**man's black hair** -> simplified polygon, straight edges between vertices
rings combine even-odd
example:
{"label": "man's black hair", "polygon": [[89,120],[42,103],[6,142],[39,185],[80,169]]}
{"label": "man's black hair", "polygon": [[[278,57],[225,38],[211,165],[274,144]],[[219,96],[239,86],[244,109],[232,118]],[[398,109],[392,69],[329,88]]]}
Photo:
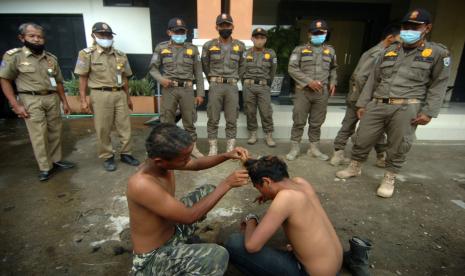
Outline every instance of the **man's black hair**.
{"label": "man's black hair", "polygon": [[153,128],[147,139],[145,144],[147,152],[149,158],[154,158],[158,157],[168,161],[173,159],[179,156],[181,150],[185,149],[192,145],[193,140],[190,134],[186,131],[180,128],[173,124],[165,123],[160,123],[153,127]]}
{"label": "man's black hair", "polygon": [[244,165],[247,170],[250,177],[254,185],[263,185],[263,177],[267,177],[271,179],[276,182],[283,180],[285,178],[290,178],[287,170],[287,166],[285,162],[279,158],[275,156],[265,156],[258,159],[249,159],[245,161]]}
{"label": "man's black hair", "polygon": [[396,35],[400,34],[400,30],[401,28],[399,24],[389,24],[389,25],[385,27],[382,33],[381,40],[383,40],[390,35],[396,36]]}

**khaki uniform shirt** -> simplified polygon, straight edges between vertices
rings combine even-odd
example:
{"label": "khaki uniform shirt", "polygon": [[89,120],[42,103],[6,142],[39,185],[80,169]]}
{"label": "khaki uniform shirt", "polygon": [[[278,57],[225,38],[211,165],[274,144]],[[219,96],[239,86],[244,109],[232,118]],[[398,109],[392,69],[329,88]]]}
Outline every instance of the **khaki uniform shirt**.
{"label": "khaki uniform shirt", "polygon": [[245,50],[245,43],[233,38],[230,44],[224,45],[220,43],[219,39],[213,39],[203,44],[202,55],[202,65],[204,73],[208,77],[213,77],[213,76],[238,79],[242,76],[244,68],[244,63],[243,54]]}
{"label": "khaki uniform shirt", "polygon": [[205,94],[204,89],[202,66],[198,50],[196,46],[186,42],[180,47],[173,44],[168,40],[157,45],[154,51],[150,66],[150,73],[159,83],[163,77],[164,78],[175,80],[189,80],[196,81],[196,85],[197,95],[204,97]]}
{"label": "khaki uniform shirt", "polygon": [[347,98],[348,102],[355,102],[357,101],[364,86],[370,74],[373,70],[373,68],[377,60],[380,56],[382,51],[384,50],[384,46],[382,42],[379,43],[362,54],[356,67],[353,73],[350,78],[349,91]]}
{"label": "khaki uniform shirt", "polygon": [[26,47],[25,47],[8,50],[4,56],[0,68],[0,78],[11,80],[15,80],[17,91],[22,92],[56,91],[56,86],[53,86],[50,78],[53,77],[56,83],[63,83],[63,77],[58,62],[57,57],[45,50],[41,55],[35,55]]}
{"label": "khaki uniform shirt", "polygon": [[265,49],[262,51],[257,51],[252,47],[244,53],[245,64],[245,68],[244,73],[242,77],[244,79],[260,79],[273,80],[276,73],[277,65],[277,60],[275,52],[271,49]]}
{"label": "khaki uniform shirt", "polygon": [[288,71],[290,75],[296,82],[298,87],[306,87],[311,80],[320,81],[325,85],[337,85],[337,64],[335,51],[332,46],[325,44],[318,46],[310,44],[296,47],[291,54],[288,67]]}
{"label": "khaki uniform shirt", "polygon": [[89,88],[116,87],[122,87],[123,85],[122,78],[120,81],[118,75],[122,77],[124,76],[128,77],[132,75],[132,71],[126,55],[122,52],[111,47],[107,52],[102,47],[95,45],[84,49],[79,52],[78,58],[75,69],[75,74],[80,75],[88,76],[88,84]]}
{"label": "khaki uniform shirt", "polygon": [[437,117],[446,89],[450,72],[450,61],[449,52],[446,47],[440,44],[432,42],[426,42],[414,50],[406,51],[400,44],[391,46],[384,50],[382,57],[377,63],[367,82],[357,103],[357,107],[365,107],[372,98],[390,98],[417,99],[425,101],[420,112],[431,117]]}

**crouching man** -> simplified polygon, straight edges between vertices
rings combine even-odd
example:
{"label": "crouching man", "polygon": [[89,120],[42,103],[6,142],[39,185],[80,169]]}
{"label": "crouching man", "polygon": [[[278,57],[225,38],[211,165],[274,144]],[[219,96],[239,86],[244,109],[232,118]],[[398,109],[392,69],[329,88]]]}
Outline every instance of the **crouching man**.
{"label": "crouching man", "polygon": [[175,199],[175,177],[174,170],[191,170],[196,171],[211,168],[229,159],[246,159],[248,155],[247,150],[240,148],[236,148],[224,154],[199,158],[191,161],[190,156],[194,146],[194,141],[189,133],[172,124],[162,123],[154,127],[146,141],[146,146],[148,157],[136,173],[129,179],[127,195],[130,219],[130,228],[134,254],[132,272],[136,275],[223,275],[227,267],[228,261],[228,252],[221,246],[214,244],[186,244],[187,239],[191,237],[196,229],[196,222],[203,218],[230,189],[247,184],[248,175],[246,170],[239,170],[232,173],[216,187],[212,185],[203,185],[180,200]]}
{"label": "crouching man", "polygon": [[[230,261],[246,275],[336,275],[341,268],[343,256],[343,248],[330,221],[322,207],[315,191],[307,181],[298,177],[290,179],[287,170],[287,165],[277,157],[266,156],[256,160],[246,160],[245,165],[254,186],[262,194],[257,199],[259,203],[272,199],[272,203],[261,221],[253,214],[247,215],[241,226],[243,234],[232,234],[228,239],[225,244],[230,256]],[[290,243],[287,250],[277,250],[264,245],[270,239],[280,226],[283,226],[284,231]]]}

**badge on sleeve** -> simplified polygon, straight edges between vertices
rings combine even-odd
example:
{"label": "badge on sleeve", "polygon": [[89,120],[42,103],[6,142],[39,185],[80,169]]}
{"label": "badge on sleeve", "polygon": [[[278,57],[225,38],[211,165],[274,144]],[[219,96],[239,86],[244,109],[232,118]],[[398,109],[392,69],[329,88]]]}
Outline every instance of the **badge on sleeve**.
{"label": "badge on sleeve", "polygon": [[156,63],[154,62],[158,61],[158,57],[159,57],[158,53],[154,53],[153,55],[150,63]]}
{"label": "badge on sleeve", "polygon": [[450,57],[445,57],[443,60],[445,68],[446,66],[447,68],[450,64]]}
{"label": "badge on sleeve", "polygon": [[275,65],[277,62],[277,58],[273,58],[273,61],[272,61]]}
{"label": "badge on sleeve", "polygon": [[298,59],[296,54],[292,54],[290,57],[290,61],[296,61]]}

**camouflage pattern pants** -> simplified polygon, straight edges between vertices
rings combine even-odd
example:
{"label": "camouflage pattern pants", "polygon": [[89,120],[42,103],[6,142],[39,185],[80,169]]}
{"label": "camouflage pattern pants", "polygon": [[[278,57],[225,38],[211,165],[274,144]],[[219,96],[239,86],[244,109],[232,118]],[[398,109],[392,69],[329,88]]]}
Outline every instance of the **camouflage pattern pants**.
{"label": "camouflage pattern pants", "polygon": [[[227,268],[229,256],[226,249],[216,244],[186,244],[186,242],[194,233],[198,226],[195,223],[190,225],[177,224],[174,235],[162,246],[148,253],[140,254],[134,254],[132,271],[134,275],[154,275],[161,276],[184,275],[223,275]],[[181,199],[184,204],[189,207],[214,190],[216,186],[210,185],[203,185],[198,188]]]}

